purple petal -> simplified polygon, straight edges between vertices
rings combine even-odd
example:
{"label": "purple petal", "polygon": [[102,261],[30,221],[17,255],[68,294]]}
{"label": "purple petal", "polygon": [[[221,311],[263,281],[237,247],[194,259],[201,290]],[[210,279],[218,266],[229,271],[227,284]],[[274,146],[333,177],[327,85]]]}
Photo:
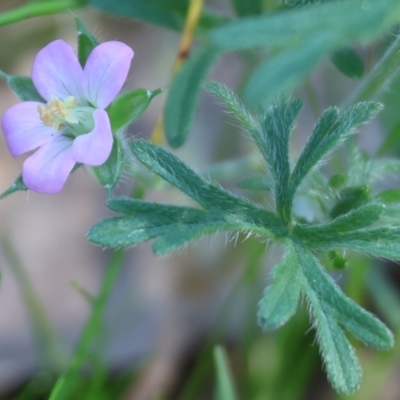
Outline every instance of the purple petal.
{"label": "purple petal", "polygon": [[58,134],[53,127],[47,126],[41,121],[37,107],[44,104],[37,102],[22,102],[11,107],[4,113],[1,122],[1,126],[5,136],[6,142],[12,156],[16,157],[28,151],[33,150],[51,140],[54,136]]}
{"label": "purple petal", "polygon": [[37,192],[41,192],[51,194],[57,193],[61,191],[66,181],[68,176],[75,164],[75,160],[71,157],[72,151],[72,139],[60,135],[50,142],[44,145],[28,158],[25,161],[23,165],[23,181],[28,188]]}
{"label": "purple petal", "polygon": [[125,81],[129,71],[131,61],[134,53],[130,47],[120,42],[114,41],[109,41],[101,44],[94,48],[89,57],[84,68],[82,84],[82,88],[85,98],[91,103],[98,108],[106,108],[112,101],[121,89]]}
{"label": "purple petal", "polygon": [[95,125],[93,130],[87,134],[79,136],[73,141],[73,157],[75,161],[94,166],[98,166],[106,162],[111,152],[113,143],[113,137],[109,120],[108,115],[105,110],[95,110],[93,116]]}
{"label": "purple petal", "polygon": [[80,100],[80,90],[82,75],[83,72],[76,55],[72,48],[67,43],[62,40],[57,40],[52,42],[38,52],[33,64],[32,71],[32,79],[35,86],[40,94],[46,101],[50,101],[53,97],[57,97],[62,100],[69,96],[73,96]]}

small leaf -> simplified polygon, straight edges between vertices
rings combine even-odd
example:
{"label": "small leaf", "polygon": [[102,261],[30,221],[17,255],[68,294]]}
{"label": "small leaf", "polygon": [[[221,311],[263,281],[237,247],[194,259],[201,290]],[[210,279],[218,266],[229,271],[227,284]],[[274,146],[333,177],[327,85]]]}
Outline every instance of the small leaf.
{"label": "small leaf", "polygon": [[237,398],[235,391],[232,375],[229,366],[229,361],[226,352],[223,347],[219,346],[214,346],[214,360],[216,368],[216,393],[215,400],[236,400]]}
{"label": "small leaf", "polygon": [[313,318],[313,322],[322,356],[329,379],[336,391],[348,395],[353,393],[358,389],[361,378],[361,369],[353,348],[347,339],[345,335],[334,319],[330,308],[320,296],[320,292],[324,289],[314,272],[315,259],[307,250],[297,245],[296,249],[298,260],[302,268],[303,274],[302,286],[304,293],[308,300],[310,313]]}
{"label": "small leaf", "polygon": [[194,117],[197,106],[202,83],[212,65],[215,61],[219,53],[214,47],[204,47],[195,51],[177,72],[174,77],[169,90],[164,110],[164,127],[167,141],[173,147],[177,148],[184,144],[189,133],[191,123]]}
{"label": "small leaf", "polygon": [[130,124],[138,118],[148,107],[152,99],[163,91],[162,89],[151,91],[144,89],[137,89],[130,92],[120,95],[107,109],[111,124],[112,131],[115,132]]}
{"label": "small leaf", "polygon": [[320,160],[331,152],[353,132],[353,130],[373,117],[382,109],[382,104],[373,102],[365,102],[356,104],[348,109],[341,115],[338,114],[337,108],[331,107],[324,111],[324,112],[318,121],[299,158],[292,174],[292,190],[294,192],[311,169],[315,167]]}
{"label": "small leaf", "polygon": [[362,77],[364,73],[364,65],[362,60],[356,51],[350,47],[342,47],[334,52],[331,58],[333,63],[343,74],[352,79],[358,79]]}
{"label": "small leaf", "polygon": [[394,343],[393,335],[387,327],[373,315],[362,308],[344,294],[341,290],[325,272],[317,260],[311,253],[303,251],[299,258],[302,264],[304,274],[319,300],[325,303],[324,308],[329,307],[329,314],[346,329],[366,345],[382,350],[390,349]]}
{"label": "small leaf", "polygon": [[75,21],[77,30],[78,38],[78,59],[83,69],[89,56],[92,51],[99,43],[97,40],[85,26],[82,22],[79,17],[75,16]]}
{"label": "small leaf", "polygon": [[272,273],[273,281],[264,292],[262,299],[258,306],[258,324],[265,330],[270,330],[277,329],[289,320],[296,311],[300,295],[301,285],[301,280],[300,267],[298,262],[296,253],[293,247],[288,245],[285,252],[283,259],[280,263],[273,268]]}
{"label": "small leaf", "polygon": [[332,219],[345,214],[352,210],[356,209],[370,201],[370,195],[371,189],[366,185],[358,186],[348,187],[340,191],[339,198],[337,202],[334,206],[329,213],[329,214]]}
{"label": "small leaf", "polygon": [[273,186],[273,182],[265,176],[263,175],[259,175],[247,178],[246,178],[239,182],[236,186],[237,187],[241,189],[251,190],[258,191],[271,191],[271,190]]}
{"label": "small leaf", "polygon": [[290,171],[289,156],[289,138],[294,125],[295,120],[302,107],[302,101],[298,99],[290,101],[281,101],[272,105],[262,117],[261,127],[261,131],[254,132],[253,136],[259,148],[270,168],[275,182],[275,193],[276,205],[278,213],[284,220],[289,221],[291,208],[291,190],[289,184]]}
{"label": "small leaf", "polygon": [[303,240],[307,240],[315,235],[322,237],[325,235],[340,236],[342,233],[354,231],[369,226],[378,221],[384,210],[384,206],[381,204],[366,204],[345,214],[341,215],[330,222],[322,224],[296,225],[293,229],[293,234]]}
{"label": "small leaf", "polygon": [[10,187],[0,195],[0,200],[3,199],[13,193],[19,191],[24,191],[28,190],[28,189],[24,183],[23,180],[22,175],[20,175]]}
{"label": "small leaf", "polygon": [[47,102],[41,97],[33,83],[31,78],[26,76],[21,76],[17,75],[13,76],[5,74],[5,73],[0,71],[0,77],[6,80],[7,83],[11,90],[23,101],[35,101],[45,103]]}
{"label": "small leaf", "polygon": [[235,94],[225,86],[215,82],[206,82],[204,85],[205,89],[213,94],[226,105],[228,109],[233,115],[240,123],[245,130],[249,133],[251,133],[258,130],[256,123],[251,115],[244,106]]}
{"label": "small leaf", "polygon": [[93,167],[91,168],[96,178],[101,185],[110,192],[116,185],[119,181],[122,173],[125,156],[124,152],[123,145],[120,140],[114,137],[114,141],[111,153],[107,161],[102,165],[98,167]]}

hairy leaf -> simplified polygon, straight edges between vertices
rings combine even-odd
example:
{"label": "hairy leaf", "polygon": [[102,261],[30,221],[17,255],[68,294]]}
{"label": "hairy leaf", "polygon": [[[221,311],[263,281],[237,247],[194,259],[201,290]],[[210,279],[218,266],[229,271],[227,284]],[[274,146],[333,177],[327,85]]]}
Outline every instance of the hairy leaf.
{"label": "hairy leaf", "polygon": [[338,110],[333,107],[327,109],[318,121],[299,158],[292,175],[292,190],[295,191],[301,182],[311,169],[316,166],[318,162],[332,151],[356,129],[360,125],[375,116],[382,108],[381,103],[369,102],[365,102],[356,104],[348,109],[341,115],[338,114]]}
{"label": "hairy leaf", "polygon": [[239,182],[236,186],[241,189],[251,190],[258,191],[267,191],[269,192],[273,186],[273,182],[265,176],[263,175],[258,175],[252,177],[246,178]]}
{"label": "hairy leaf", "polygon": [[301,239],[307,240],[315,235],[319,237],[330,235],[331,237],[335,235],[339,236],[345,232],[349,232],[363,228],[373,224],[379,219],[385,207],[381,204],[367,204],[338,217],[330,222],[322,224],[296,225],[293,229],[293,234]]}
{"label": "hairy leaf", "polygon": [[296,311],[300,295],[301,285],[301,274],[296,252],[292,245],[288,245],[283,258],[281,262],[273,268],[272,273],[273,282],[267,288],[264,292],[262,299],[259,304],[257,316],[259,325],[265,330],[270,330],[277,329],[289,320]]}
{"label": "hairy leaf", "polygon": [[271,212],[258,207],[249,202],[223,190],[217,186],[207,182],[172,154],[161,148],[146,141],[138,140],[131,143],[130,147],[134,155],[153,172],[177,188],[197,202],[206,209],[214,209],[223,211],[232,214],[232,216],[245,223],[252,224],[255,230],[259,229],[265,233],[269,231],[273,232],[275,236],[281,236],[286,234],[287,230],[281,219]]}
{"label": "hairy leaf", "polygon": [[208,91],[212,93],[226,105],[228,109],[233,115],[240,123],[245,130],[249,133],[251,133],[258,130],[258,128],[255,121],[251,115],[246,109],[236,95],[225,86],[215,82],[207,82],[203,85]]}
{"label": "hairy leaf", "polygon": [[289,154],[289,139],[296,118],[302,106],[302,101],[298,99],[290,101],[281,101],[271,106],[262,118],[262,127],[261,131],[254,132],[254,138],[259,148],[270,167],[275,183],[275,193],[277,210],[280,216],[286,221],[290,221],[291,197],[289,182],[290,173]]}

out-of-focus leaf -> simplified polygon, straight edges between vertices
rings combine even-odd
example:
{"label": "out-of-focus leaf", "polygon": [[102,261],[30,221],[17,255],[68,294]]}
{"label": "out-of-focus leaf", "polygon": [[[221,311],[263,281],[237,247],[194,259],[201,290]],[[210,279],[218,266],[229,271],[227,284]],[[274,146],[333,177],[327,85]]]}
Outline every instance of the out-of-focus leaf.
{"label": "out-of-focus leaf", "polygon": [[12,91],[23,101],[35,101],[39,102],[46,103],[46,102],[41,96],[38,92],[32,81],[31,77],[17,75],[13,76],[5,74],[4,72],[0,71],[0,78],[4,79],[7,83]]}
{"label": "out-of-focus leaf", "polygon": [[333,63],[343,74],[352,79],[358,79],[362,77],[364,73],[364,64],[362,60],[356,51],[350,47],[346,46],[339,49],[335,51],[331,57]]}
{"label": "out-of-focus leaf", "polygon": [[239,17],[241,17],[261,14],[263,10],[263,1],[261,0],[231,0],[234,9],[236,13]]}
{"label": "out-of-focus leaf", "polygon": [[238,398],[235,391],[233,380],[229,365],[228,357],[225,350],[220,346],[216,346],[214,349],[214,360],[216,368],[216,400],[235,400]]}
{"label": "out-of-focus leaf", "polygon": [[213,47],[206,46],[194,52],[178,71],[175,75],[171,84],[164,109],[164,125],[165,133],[168,143],[173,147],[177,148],[184,144],[189,133],[191,123],[194,117],[198,103],[198,99],[202,84],[208,72],[218,55],[218,51]]}

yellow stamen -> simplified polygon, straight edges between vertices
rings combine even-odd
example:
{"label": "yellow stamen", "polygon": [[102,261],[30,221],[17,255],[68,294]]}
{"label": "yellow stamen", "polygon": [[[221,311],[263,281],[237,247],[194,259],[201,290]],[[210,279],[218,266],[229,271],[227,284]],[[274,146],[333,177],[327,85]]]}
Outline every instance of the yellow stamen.
{"label": "yellow stamen", "polygon": [[77,104],[77,99],[72,96],[69,96],[63,101],[57,98],[54,99],[47,103],[46,106],[38,105],[38,111],[40,115],[40,118],[46,126],[53,126],[55,130],[59,131],[64,128],[64,122],[74,123],[78,123],[76,118],[71,111]]}

